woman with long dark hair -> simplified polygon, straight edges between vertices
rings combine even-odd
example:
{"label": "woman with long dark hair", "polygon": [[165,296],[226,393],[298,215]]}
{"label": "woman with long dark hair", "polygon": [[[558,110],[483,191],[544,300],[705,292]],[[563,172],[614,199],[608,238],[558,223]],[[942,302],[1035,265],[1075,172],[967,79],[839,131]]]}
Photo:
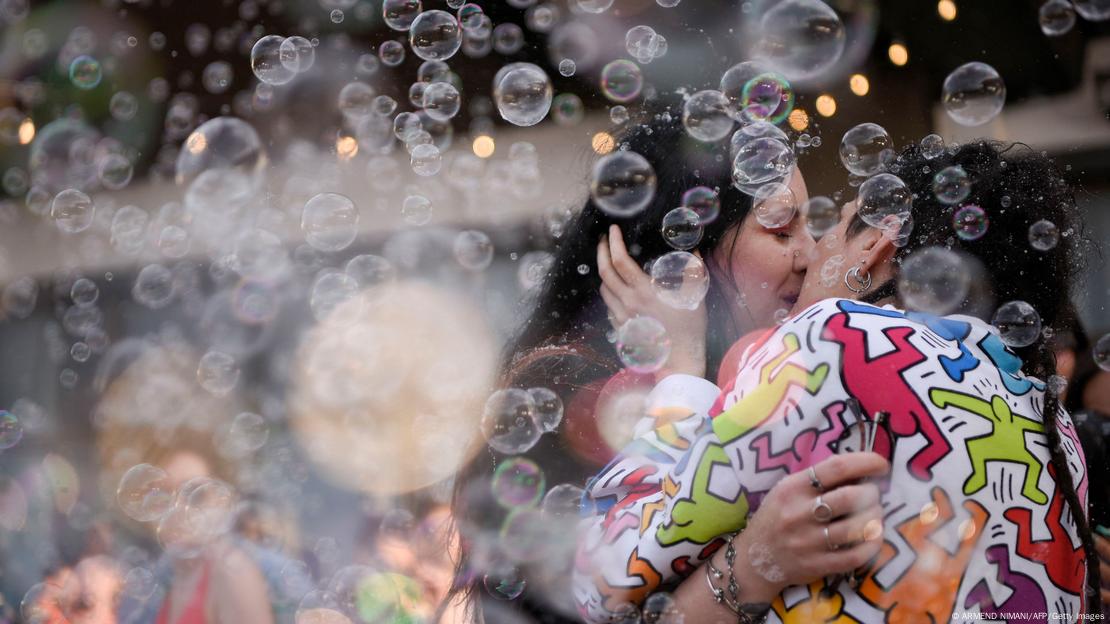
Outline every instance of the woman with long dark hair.
{"label": "woman with long dark hair", "polygon": [[[1054,357],[1041,328],[1063,328],[1070,319],[1082,237],[1072,192],[1051,161],[1024,147],[985,142],[971,143],[930,159],[917,145],[904,151],[892,168],[912,195],[912,208],[870,199],[848,204],[841,224],[818,244],[794,317],[747,348],[736,375],[715,398],[683,401],[714,406],[689,420],[704,424],[676,450],[675,438],[662,429],[642,436],[596,480],[591,494],[622,511],[594,517],[583,539],[577,586],[580,604],[594,621],[607,620],[614,587],[625,597],[632,586],[645,596],[706,565],[702,593],[720,598],[718,611],[684,615],[698,619],[770,601],[767,621],[947,621],[972,612],[1010,620],[1099,612],[1098,565],[1087,513],[1088,474],[1076,429],[1057,397]],[[809,489],[809,505],[794,506],[779,528],[800,542],[825,545],[827,558],[852,553],[857,568],[851,576],[809,583],[806,562],[793,559],[752,532],[767,504],[780,504],[767,494],[785,482]],[[882,495],[882,514],[861,526],[842,515],[859,503],[858,485],[823,458],[846,450],[889,459],[894,469]],[[972,185],[965,197],[937,196],[936,175],[957,166]],[[939,311],[942,303],[962,306],[949,317],[901,310],[907,305]],[[654,490],[626,476],[646,469],[656,474]],[[746,571],[764,579],[748,586],[724,583]],[[993,327],[969,313],[999,309]],[[868,541],[880,545],[874,559],[859,548]],[[979,288],[968,288],[969,274],[980,280]]]}
{"label": "woman with long dark hair", "polygon": [[[589,201],[558,240],[554,261],[538,295],[534,311],[505,351],[500,388],[543,388],[553,391],[565,413],[561,426],[521,454],[508,455],[484,446],[457,476],[453,511],[462,549],[453,599],[463,597],[485,622],[577,619],[569,585],[576,513],[574,495],[629,437],[632,424],[620,421],[620,413],[642,415],[643,397],[636,389],[650,388],[656,377],[672,372],[714,376],[728,347],[741,335],[759,327],[769,327],[795,303],[803,281],[805,260],[814,243],[799,216],[779,227],[765,228],[750,213],[752,199],[732,186],[729,145],[700,143],[687,136],[681,120],[681,106],[654,104],[646,120],[634,120],[617,138],[617,148],[639,153],[653,166],[658,183],[653,200],[643,211],[630,218],[612,218]],[[720,206],[715,218],[703,218],[701,239],[691,251],[703,259],[712,278],[704,302],[693,311],[668,308],[650,296],[618,314],[608,314],[600,273],[638,267],[672,251],[661,231],[664,214],[684,204],[684,195],[698,187],[703,199],[714,194]],[[654,375],[639,375],[623,370],[611,337],[620,317],[646,314],[662,322],[674,347],[662,371]],[[807,198],[801,172],[795,169],[789,183],[799,205]],[[530,493],[551,491],[541,507]],[[514,494],[529,494],[513,498],[501,486],[508,481]],[[618,267],[611,262],[614,253],[623,259]]]}

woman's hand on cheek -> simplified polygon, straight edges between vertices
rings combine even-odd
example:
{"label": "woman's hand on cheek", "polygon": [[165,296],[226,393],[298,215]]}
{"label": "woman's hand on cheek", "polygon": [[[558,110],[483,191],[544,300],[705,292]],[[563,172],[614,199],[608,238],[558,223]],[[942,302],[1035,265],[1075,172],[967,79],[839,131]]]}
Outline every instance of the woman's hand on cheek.
{"label": "woman's hand on cheek", "polygon": [[610,320],[616,330],[629,320],[637,316],[649,316],[659,321],[666,330],[672,346],[669,360],[656,375],[659,380],[669,374],[680,373],[705,377],[705,349],[707,317],[704,301],[694,310],[677,309],[666,304],[658,298],[651,280],[627,251],[619,227],[612,224],[608,235],[602,237],[597,249],[597,264],[602,283],[600,293],[609,311]]}

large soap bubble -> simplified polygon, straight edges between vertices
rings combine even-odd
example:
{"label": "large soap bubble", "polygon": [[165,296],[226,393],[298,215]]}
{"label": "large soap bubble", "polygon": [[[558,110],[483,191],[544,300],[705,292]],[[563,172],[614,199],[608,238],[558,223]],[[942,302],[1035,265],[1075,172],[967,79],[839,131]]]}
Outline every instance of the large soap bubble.
{"label": "large soap bubble", "polygon": [[601,78],[601,90],[604,96],[612,101],[623,103],[630,102],[640,95],[643,85],[643,76],[638,64],[625,59],[619,59],[609,63],[602,69]]}
{"label": "large soap bubble", "polygon": [[651,278],[653,287],[659,299],[669,306],[677,309],[692,310],[699,306],[707,293],[709,286],[709,275],[705,264],[696,256],[686,251],[673,251],[658,258],[651,264]]}
{"label": "large soap bubble", "polygon": [[910,214],[913,202],[912,192],[900,178],[890,173],[881,173],[870,178],[860,186],[857,209],[861,219],[870,226],[884,229],[890,227],[892,218],[903,222]]}
{"label": "large soap bubble", "polygon": [[590,189],[591,197],[601,210],[614,217],[626,217],[634,215],[643,210],[654,199],[657,180],[654,170],[648,161],[638,153],[630,151],[616,151],[601,158],[595,165],[592,171]]}
{"label": "large soap bubble", "polygon": [[805,80],[817,77],[829,71],[839,60],[844,50],[846,38],[844,26],[835,11],[819,0],[782,0],[764,14],[760,22],[760,37],[755,49],[755,55],[791,80]]}
{"label": "large soap bubble", "polygon": [[682,120],[688,134],[699,141],[710,142],[718,141],[728,135],[733,126],[733,121],[728,112],[728,100],[721,92],[713,90],[706,90],[696,93],[685,101]]}
{"label": "large soap bubble", "polygon": [[445,11],[437,10],[430,10],[422,13],[412,22],[409,30],[410,40],[410,45],[414,54],[425,60],[443,60],[453,57],[462,45],[462,37],[459,24],[455,17]]}
{"label": "large soap bubble", "polygon": [[1027,302],[1018,300],[1005,303],[996,310],[991,322],[999,331],[1000,338],[1008,347],[1019,348],[1028,346],[1037,341],[1041,334],[1042,323],[1039,315],[1033,307]]}
{"label": "large soap bubble", "polygon": [[43,126],[36,134],[31,149],[29,162],[32,183],[53,194],[68,188],[91,190],[98,182],[98,168],[95,156],[96,146],[101,137],[98,131],[84,122],[62,117]]}
{"label": "large soap bubble", "polygon": [[948,314],[957,308],[967,295],[970,287],[970,273],[961,257],[953,251],[940,247],[929,247],[914,252],[902,266],[897,284],[901,299],[909,309],[937,315]]}
{"label": "large soap bubble", "polygon": [[[295,67],[300,65],[299,54],[295,63],[289,53],[297,51],[296,44],[291,52],[288,47],[283,58],[282,47],[286,39],[278,35],[268,35],[259,39],[252,48],[250,58],[252,72],[261,81],[270,85],[281,85],[290,82],[295,76],[297,72]],[[283,61],[289,59],[290,65]]]}
{"label": "large soap bubble", "polygon": [[1072,0],[1077,13],[1089,21],[1098,22],[1110,20],[1110,0]]}
{"label": "large soap bubble", "polygon": [[422,10],[422,5],[420,0],[384,0],[382,7],[384,21],[389,28],[399,31],[408,31]]}
{"label": "large soap bubble", "polygon": [[994,68],[982,62],[971,62],[958,67],[944,80],[942,102],[949,117],[959,124],[966,126],[978,126],[988,123],[1000,113],[1004,105],[1006,97],[1006,89],[1002,78]]}
{"label": "large soap bubble", "polygon": [[549,113],[553,99],[553,87],[547,74],[538,66],[528,63],[519,63],[507,71],[495,82],[494,99],[502,118],[515,125],[525,127],[537,124]]}
{"label": "large soap bubble", "polygon": [[797,158],[791,148],[778,139],[770,137],[761,137],[748,142],[739,150],[733,162],[732,173],[733,184],[739,189],[749,194],[754,194],[762,185],[783,180],[791,174]]}
{"label": "large soap bubble", "polygon": [[243,175],[255,185],[260,183],[267,160],[257,133],[251,125],[235,117],[217,117],[201,125],[189,135],[178,155],[175,168],[175,179],[178,184],[185,184],[195,179],[206,170],[227,169]]}
{"label": "large soap bubble", "polygon": [[868,177],[884,171],[895,158],[893,141],[885,129],[877,124],[871,123],[861,123],[845,133],[842,139],[839,151],[842,164],[854,175]]}

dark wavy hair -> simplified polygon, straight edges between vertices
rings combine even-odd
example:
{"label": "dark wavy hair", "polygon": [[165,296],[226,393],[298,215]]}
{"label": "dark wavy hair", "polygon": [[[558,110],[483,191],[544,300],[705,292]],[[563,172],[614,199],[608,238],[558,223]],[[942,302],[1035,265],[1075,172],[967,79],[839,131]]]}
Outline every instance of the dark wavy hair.
{"label": "dark wavy hair", "polygon": [[[892,169],[913,192],[913,227],[908,243],[894,254],[897,265],[918,249],[935,245],[954,250],[976,261],[986,277],[984,286],[995,304],[1018,300],[1030,303],[1040,316],[1043,327],[1063,332],[1076,321],[1072,300],[1085,255],[1086,242],[1073,191],[1051,159],[1024,145],[981,140],[953,148],[930,160],[916,144],[902,151]],[[1080,503],[1061,444],[1057,422],[1061,407],[1054,384],[1046,384],[1043,418],[1056,480],[1062,489],[1087,554],[1088,604],[1096,614],[1100,608],[1098,558],[1085,510]],[[961,166],[972,182],[970,195],[956,206],[943,204],[933,194],[933,180],[936,173],[950,166]],[[1056,373],[1055,356],[1048,339],[1042,336],[1035,344],[1015,351],[1024,359],[1026,373],[1046,381]],[[962,240],[953,229],[953,214],[961,205],[974,204],[985,210],[990,220],[986,233],[976,240]],[[1055,224],[1061,235],[1058,244],[1043,252],[1030,246],[1029,227],[1043,219]],[[893,279],[875,289],[863,299],[873,302],[897,295]],[[868,227],[857,214],[847,228],[848,237],[857,235]],[[970,301],[965,301],[965,309],[977,307]]]}
{"label": "dark wavy hair", "polygon": [[[729,262],[717,267],[710,256],[732,227],[739,225],[751,210],[751,198],[732,186],[728,141],[709,144],[697,142],[687,134],[682,122],[682,102],[675,98],[647,100],[639,117],[612,131],[617,149],[630,150],[643,156],[653,167],[658,181],[654,198],[642,212],[627,218],[613,217],[588,200],[554,243],[554,260],[536,296],[534,309],[503,352],[500,387],[575,386],[616,373],[622,367],[613,344],[607,339],[609,324],[606,306],[600,296],[601,283],[595,253],[600,239],[614,222],[620,226],[629,253],[642,265],[672,251],[660,232],[664,215],[681,204],[685,191],[701,185],[717,191],[721,209],[717,218],[705,226],[697,248],[706,261],[712,277],[706,299],[708,322],[706,353],[708,374],[714,374],[729,346],[738,338],[735,319],[731,318],[727,298],[735,295]],[[486,620],[499,618],[491,609],[483,609],[480,582],[476,584],[467,547],[469,530],[498,525],[502,518],[478,517],[490,514],[468,498],[467,490],[473,483],[488,482],[501,456],[490,449],[481,447],[472,460],[456,475],[453,515],[462,543],[451,600],[463,594],[472,608],[485,611]],[[580,476],[559,463],[575,464],[576,459],[545,436],[527,456],[539,462],[553,485],[552,473],[576,478]],[[503,609],[528,611],[527,594],[513,606],[497,603]],[[593,474],[599,466],[589,466],[580,471],[587,476]],[[485,447],[484,439],[476,444]]]}

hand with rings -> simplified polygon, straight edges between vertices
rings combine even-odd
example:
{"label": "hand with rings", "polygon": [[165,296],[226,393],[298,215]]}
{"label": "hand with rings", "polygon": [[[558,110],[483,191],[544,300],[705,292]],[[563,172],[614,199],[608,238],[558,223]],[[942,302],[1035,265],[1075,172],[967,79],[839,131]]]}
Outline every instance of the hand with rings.
{"label": "hand with rings", "polygon": [[[768,569],[773,565],[775,581],[781,589],[792,585],[805,584],[830,575],[849,572],[867,564],[878,552],[882,542],[882,512],[879,487],[868,479],[884,477],[890,470],[889,462],[880,455],[868,452],[856,452],[833,456],[805,470],[788,476],[773,487],[764,498],[761,505],[737,540],[737,566],[748,565],[755,574],[768,578]],[[760,553],[757,557],[747,557],[747,547]]]}

